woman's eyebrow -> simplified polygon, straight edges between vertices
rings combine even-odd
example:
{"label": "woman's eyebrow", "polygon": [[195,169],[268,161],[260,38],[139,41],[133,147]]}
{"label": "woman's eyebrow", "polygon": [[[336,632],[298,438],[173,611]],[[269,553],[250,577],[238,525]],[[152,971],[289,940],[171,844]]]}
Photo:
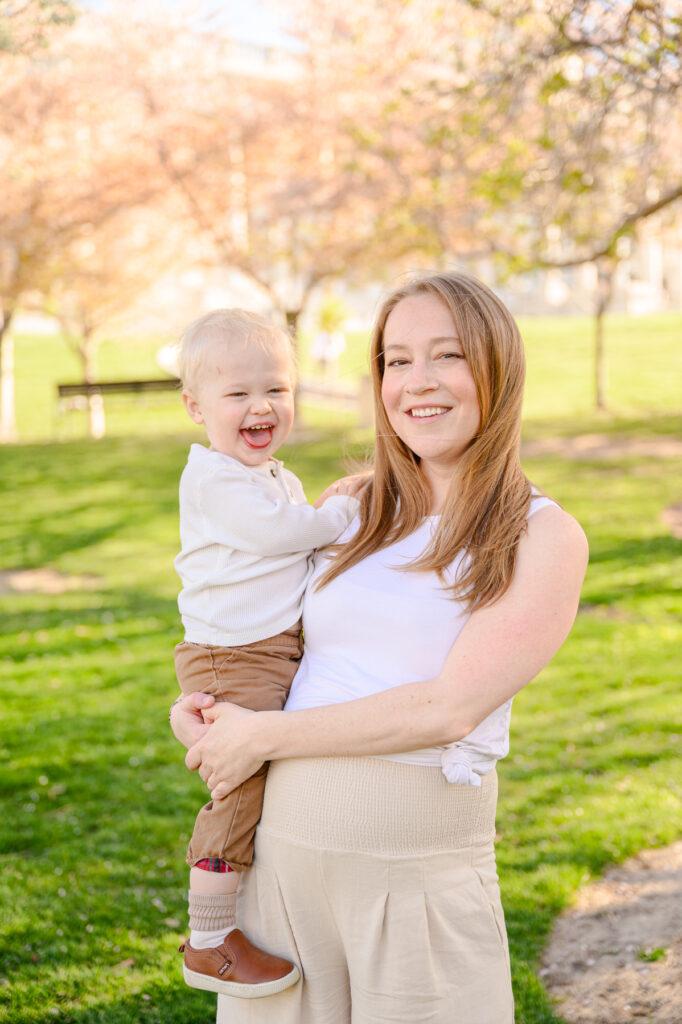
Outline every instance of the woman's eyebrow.
{"label": "woman's eyebrow", "polygon": [[[447,342],[461,344],[461,339],[456,335],[447,335],[445,336],[438,336],[428,339],[428,344],[432,345]],[[384,346],[384,352],[396,349],[404,349],[409,347],[408,343],[394,342]]]}

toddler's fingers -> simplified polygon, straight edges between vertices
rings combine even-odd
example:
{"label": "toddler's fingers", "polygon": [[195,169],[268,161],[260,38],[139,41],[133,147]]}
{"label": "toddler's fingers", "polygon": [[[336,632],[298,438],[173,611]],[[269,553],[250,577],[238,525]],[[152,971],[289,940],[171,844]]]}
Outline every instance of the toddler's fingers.
{"label": "toddler's fingers", "polygon": [[215,699],[212,695],[200,692],[195,692],[185,695],[178,699],[172,706],[171,713],[176,704],[179,710],[191,714],[201,710],[204,710],[210,707],[215,703]]}
{"label": "toddler's fingers", "polygon": [[344,482],[346,485],[346,489],[348,494],[355,497],[359,497],[366,487],[371,478],[372,474],[362,473],[346,478]]}
{"label": "toddler's fingers", "polygon": [[213,695],[199,692],[191,695],[192,698],[194,698],[193,702],[194,706],[203,709],[211,707],[215,702],[215,698]]}

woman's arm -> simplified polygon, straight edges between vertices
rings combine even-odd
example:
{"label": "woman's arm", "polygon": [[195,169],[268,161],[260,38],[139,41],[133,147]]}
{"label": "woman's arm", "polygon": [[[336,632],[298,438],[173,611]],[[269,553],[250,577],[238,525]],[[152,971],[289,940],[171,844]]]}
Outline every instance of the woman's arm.
{"label": "woman's arm", "polygon": [[216,798],[223,796],[247,777],[265,760],[304,756],[387,754],[443,744],[463,738],[495,709],[525,686],[553,657],[569,633],[576,614],[579,595],[587,563],[587,543],[581,528],[568,514],[553,506],[537,512],[529,521],[527,533],[520,542],[516,568],[511,586],[498,602],[473,613],[450,652],[441,673],[435,679],[404,685],[347,703],[300,711],[255,713],[224,704],[204,712],[205,719],[215,721],[208,734],[188,751],[187,766],[197,768]]}

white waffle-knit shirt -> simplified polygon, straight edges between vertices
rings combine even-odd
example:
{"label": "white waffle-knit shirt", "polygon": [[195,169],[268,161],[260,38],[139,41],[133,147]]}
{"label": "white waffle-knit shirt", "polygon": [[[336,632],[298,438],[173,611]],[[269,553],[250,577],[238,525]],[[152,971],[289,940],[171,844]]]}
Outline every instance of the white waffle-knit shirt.
{"label": "white waffle-knit shirt", "polygon": [[181,551],[174,563],[182,584],[178,602],[187,641],[218,646],[240,646],[271,637],[295,625],[301,614],[302,599],[312,568],[312,550],[334,542],[346,528],[360,506],[357,499],[344,495],[332,496],[317,510],[308,504],[300,480],[275,458],[253,468],[223,454],[193,443],[180,483],[180,523]]}

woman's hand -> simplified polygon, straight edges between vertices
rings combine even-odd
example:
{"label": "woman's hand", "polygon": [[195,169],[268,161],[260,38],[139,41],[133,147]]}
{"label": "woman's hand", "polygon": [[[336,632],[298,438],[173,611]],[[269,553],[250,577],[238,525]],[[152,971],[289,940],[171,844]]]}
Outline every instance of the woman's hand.
{"label": "woman's hand", "polygon": [[266,759],[257,752],[257,733],[256,720],[265,715],[278,714],[277,712],[255,712],[227,702],[222,702],[204,710],[204,718],[209,724],[206,731],[188,751],[185,760],[187,767],[193,770],[197,769],[211,791],[211,799],[221,799],[256,772]]}
{"label": "woman's hand", "polygon": [[348,495],[353,497],[360,498],[365,488],[370,481],[373,475],[373,471],[368,471],[361,473],[352,475],[339,479],[329,486],[318,498],[314,503],[314,508],[320,508],[329,497],[337,495]]}
{"label": "woman's hand", "polygon": [[203,713],[212,708],[215,703],[214,696],[198,692],[182,696],[170,709],[170,721],[171,727],[176,737],[185,747],[190,748],[206,735],[209,729],[208,720]]}

